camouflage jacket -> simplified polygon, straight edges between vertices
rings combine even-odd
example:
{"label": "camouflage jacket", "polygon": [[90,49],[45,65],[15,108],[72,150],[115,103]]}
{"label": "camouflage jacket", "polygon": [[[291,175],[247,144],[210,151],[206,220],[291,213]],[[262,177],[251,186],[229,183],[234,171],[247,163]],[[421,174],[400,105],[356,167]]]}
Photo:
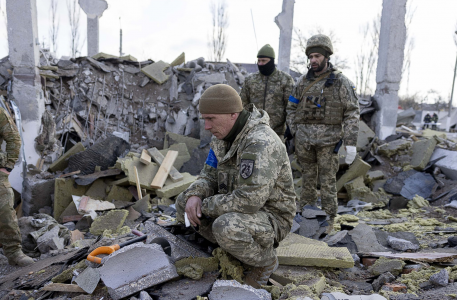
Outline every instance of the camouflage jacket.
{"label": "camouflage jacket", "polygon": [[286,73],[276,69],[270,76],[264,76],[259,72],[249,75],[246,79],[240,94],[244,108],[250,103],[253,103],[257,108],[265,110],[268,114],[270,118],[270,127],[282,138],[285,132],[286,110],[288,98],[291,93],[294,83],[292,77]]}
{"label": "camouflage jacket", "polygon": [[202,206],[202,214],[214,218],[226,213],[233,212],[251,214],[260,211],[267,212],[275,231],[277,243],[289,233],[296,210],[294,186],[291,169],[285,146],[280,139],[269,126],[269,118],[265,111],[256,109],[252,104],[245,107],[250,113],[248,121],[231,146],[226,142],[213,137],[211,144],[211,149],[206,162],[198,178],[186,191],[184,195],[187,199],[191,196],[197,196],[203,199]]}
{"label": "camouflage jacket", "polygon": [[21,145],[21,139],[15,123],[9,115],[4,109],[0,107],[0,146],[4,140],[6,143],[6,153],[1,151],[0,152],[0,167],[13,168],[19,156]]}
{"label": "camouflage jacket", "polygon": [[325,73],[329,75],[334,71],[335,77],[333,84],[328,87],[324,87],[328,76],[326,75],[311,87],[306,94],[316,95],[323,94],[334,98],[328,103],[338,103],[342,115],[336,116],[342,120],[341,124],[304,124],[298,120],[303,119],[303,115],[297,115],[297,108],[306,97],[303,93],[307,86],[311,84],[316,79],[313,75],[309,76],[308,74],[302,76],[294,87],[287,106],[287,122],[294,137],[298,131],[300,131],[301,143],[318,146],[326,146],[335,145],[341,138],[346,146],[356,146],[357,142],[360,114],[358,100],[353,83],[345,76],[340,72],[331,66]]}

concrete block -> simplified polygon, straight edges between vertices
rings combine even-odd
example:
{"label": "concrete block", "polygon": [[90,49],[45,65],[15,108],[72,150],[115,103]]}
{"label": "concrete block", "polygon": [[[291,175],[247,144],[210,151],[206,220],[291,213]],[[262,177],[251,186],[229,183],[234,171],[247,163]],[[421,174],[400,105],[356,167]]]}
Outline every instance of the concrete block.
{"label": "concrete block", "polygon": [[173,66],[171,67],[182,65],[180,64],[185,63],[185,54],[183,51],[170,65],[171,66]]}
{"label": "concrete block", "polygon": [[430,280],[431,283],[436,286],[447,286],[449,283],[449,275],[448,270],[444,269],[441,270],[441,271],[432,275],[429,280]]}
{"label": "concrete block", "polygon": [[352,238],[357,246],[358,251],[361,252],[387,251],[387,249],[381,245],[379,243],[374,232],[372,227],[368,225],[364,224],[358,224],[354,229],[349,232],[349,234]]}
{"label": "concrete block", "polygon": [[64,239],[59,237],[59,230],[60,230],[59,226],[56,226],[42,235],[36,240],[38,247],[39,251],[43,254],[48,252],[51,250],[59,250],[64,248]]}
{"label": "concrete block", "polygon": [[133,197],[129,190],[126,188],[115,185],[112,185],[110,190],[108,194],[105,198],[105,200],[110,201],[110,202],[114,200],[127,202],[131,202]]}
{"label": "concrete block", "polygon": [[379,154],[389,158],[397,154],[399,154],[400,151],[409,149],[411,145],[411,142],[407,140],[403,139],[399,139],[382,145],[378,147],[378,152]]}
{"label": "concrete block", "polygon": [[346,172],[337,182],[337,191],[340,191],[344,184],[360,176],[364,176],[368,171],[371,167],[368,163],[364,162],[359,156],[357,156],[353,163]]}
{"label": "concrete block", "polygon": [[373,290],[376,292],[378,292],[384,284],[393,282],[394,280],[395,282],[396,277],[389,272],[388,272],[381,274],[372,284]]}
{"label": "concrete block", "polygon": [[152,300],[151,296],[145,291],[141,291],[140,294],[140,300]]}
{"label": "concrete block", "polygon": [[276,249],[280,265],[310,266],[340,268],[351,268],[355,265],[353,259],[347,248],[341,248],[329,247],[324,243],[321,245],[304,244],[299,241],[290,241],[287,247],[280,243],[279,247]]}
{"label": "concrete block", "polygon": [[79,274],[75,280],[78,286],[82,288],[86,293],[91,294],[92,294],[96,287],[97,287],[98,283],[100,280],[100,273],[98,268],[94,268],[88,267],[83,272]]}
{"label": "concrete block", "polygon": [[183,180],[177,182],[173,182],[170,178],[167,178],[165,185],[162,189],[157,189],[155,194],[159,197],[164,198],[170,198],[178,195],[189,187],[197,178],[197,176],[193,176],[188,173],[181,173],[183,176]]}
{"label": "concrete block", "polygon": [[55,180],[54,195],[54,215],[53,213],[55,219],[59,219],[62,213],[69,205],[72,201],[72,195],[79,196],[83,196],[87,190],[88,186],[75,186],[75,180],[71,178],[58,178]]}
{"label": "concrete block", "polygon": [[426,139],[418,141],[414,143],[411,149],[412,154],[411,161],[411,165],[415,170],[422,171],[430,160],[437,144],[436,139],[432,138],[430,139]]}
{"label": "concrete block", "polygon": [[368,185],[372,184],[372,182],[379,180],[381,180],[385,178],[385,175],[383,171],[381,170],[376,170],[378,171],[373,171],[367,172],[367,173],[364,178],[364,181],[366,185]]}
{"label": "concrete block", "polygon": [[54,193],[55,179],[40,179],[33,177],[27,176],[24,181],[22,193],[22,209],[24,216],[32,215],[39,212],[39,209],[48,206],[52,206],[52,194]]}
{"label": "concrete block", "polygon": [[439,148],[436,148],[432,155],[431,160],[433,160],[444,156],[446,157],[442,159],[435,163],[435,166],[439,167],[442,172],[443,173],[449,178],[453,180],[457,180],[457,151],[452,151]]}
{"label": "concrete block", "polygon": [[403,268],[406,264],[404,261],[395,259],[389,259],[384,257],[380,257],[368,270],[371,274],[375,275],[379,275],[384,273],[389,272],[394,275],[397,276],[402,272]]}
{"label": "concrete block", "polygon": [[61,171],[65,170],[68,166],[68,158],[77,153],[81,152],[85,150],[85,148],[81,142],[79,142],[69,150],[65,153],[62,156],[49,166],[48,170],[52,172]]}
{"label": "concrete block", "polygon": [[102,261],[103,265],[100,269],[100,275],[103,282],[108,287],[108,291],[111,297],[116,300],[129,296],[137,292],[178,277],[175,266],[171,263],[169,258],[163,251],[160,245],[136,243],[122,248],[106,257]]}
{"label": "concrete block", "polygon": [[158,61],[143,68],[141,70],[144,74],[153,80],[158,84],[162,84],[168,80],[169,76],[164,73],[163,71],[170,66],[169,64],[162,61]]}
{"label": "concrete block", "polygon": [[420,246],[409,241],[402,239],[397,238],[390,236],[387,239],[388,243],[392,249],[404,252],[409,250],[416,251],[420,249]]}
{"label": "concrete block", "polygon": [[349,200],[350,199],[354,199],[352,193],[358,189],[366,187],[364,181],[364,177],[360,176],[344,184],[344,186],[347,192]]}
{"label": "concrete block", "polygon": [[110,230],[114,233],[119,231],[123,225],[128,215],[128,210],[113,210],[108,212],[104,215],[96,218],[93,222],[90,228],[90,232],[95,235],[100,235],[106,230]]}
{"label": "concrete block", "polygon": [[415,170],[412,169],[407,171],[399,173],[398,175],[394,177],[388,178],[384,186],[384,190],[388,193],[396,195],[400,195],[402,189],[404,185],[404,181],[411,176],[417,173],[419,173]]}
{"label": "concrete block", "polygon": [[368,145],[375,136],[375,133],[367,126],[365,122],[361,121],[359,123],[359,129],[357,141],[357,151],[363,151]]}
{"label": "concrete block", "polygon": [[214,284],[210,294],[208,296],[210,300],[219,300],[226,299],[224,300],[232,299],[255,300],[271,300],[271,294],[263,289],[255,289],[248,285],[243,285],[238,282],[234,280],[217,280]]}

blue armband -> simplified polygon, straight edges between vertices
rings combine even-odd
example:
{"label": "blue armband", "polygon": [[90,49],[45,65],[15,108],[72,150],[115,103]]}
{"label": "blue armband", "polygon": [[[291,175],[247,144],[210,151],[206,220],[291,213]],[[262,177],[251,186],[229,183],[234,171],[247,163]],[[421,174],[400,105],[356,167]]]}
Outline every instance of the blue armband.
{"label": "blue armband", "polygon": [[208,156],[205,162],[209,166],[214,168],[217,169],[218,163],[217,157],[212,149],[210,149]]}
{"label": "blue armband", "polygon": [[299,100],[291,95],[289,97],[289,101],[293,103],[298,104],[299,102]]}

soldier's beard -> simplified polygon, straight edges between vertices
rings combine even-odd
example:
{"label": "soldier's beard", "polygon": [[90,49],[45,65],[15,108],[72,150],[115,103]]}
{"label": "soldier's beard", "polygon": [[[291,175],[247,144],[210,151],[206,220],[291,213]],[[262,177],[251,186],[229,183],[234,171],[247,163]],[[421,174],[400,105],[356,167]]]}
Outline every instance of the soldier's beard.
{"label": "soldier's beard", "polygon": [[327,61],[325,59],[317,66],[317,70],[316,68],[315,70],[313,66],[311,66],[314,72],[317,73],[321,72],[327,65]]}

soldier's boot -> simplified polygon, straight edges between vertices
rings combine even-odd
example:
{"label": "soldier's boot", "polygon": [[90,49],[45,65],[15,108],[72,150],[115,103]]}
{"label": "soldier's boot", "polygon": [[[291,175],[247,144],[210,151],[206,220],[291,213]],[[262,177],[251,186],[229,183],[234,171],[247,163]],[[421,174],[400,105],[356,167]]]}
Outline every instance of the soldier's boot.
{"label": "soldier's boot", "polygon": [[24,267],[34,263],[34,260],[30,257],[26,255],[20,250],[15,253],[12,256],[8,257],[8,263],[11,265],[19,266],[20,267]]}
{"label": "soldier's boot", "polygon": [[271,264],[267,266],[261,267],[254,267],[246,274],[244,282],[249,285],[257,289],[261,287],[262,285],[266,285],[272,273],[278,268],[279,264],[278,258],[276,257],[275,256],[275,261]]}
{"label": "soldier's boot", "polygon": [[329,224],[325,232],[325,234],[327,234],[328,235],[332,233],[334,229],[334,218],[329,218],[331,219],[327,220],[328,224]]}

